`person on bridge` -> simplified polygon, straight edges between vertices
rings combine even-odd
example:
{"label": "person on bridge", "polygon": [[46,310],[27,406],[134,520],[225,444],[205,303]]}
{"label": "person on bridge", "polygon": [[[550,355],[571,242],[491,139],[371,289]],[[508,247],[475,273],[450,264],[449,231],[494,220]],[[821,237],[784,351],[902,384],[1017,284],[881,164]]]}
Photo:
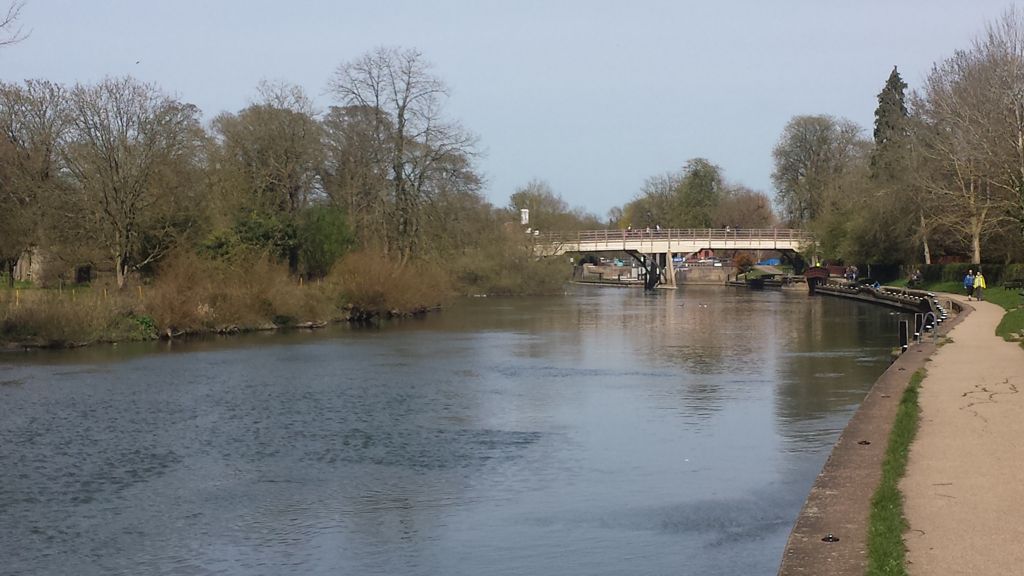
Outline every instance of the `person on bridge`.
{"label": "person on bridge", "polygon": [[979,269],[974,278],[974,297],[979,301],[983,300],[983,294],[985,289],[987,288],[985,280],[981,270]]}
{"label": "person on bridge", "polygon": [[963,285],[968,296],[968,300],[970,301],[974,291],[974,283],[975,277],[972,269],[969,269],[966,274],[963,280]]}

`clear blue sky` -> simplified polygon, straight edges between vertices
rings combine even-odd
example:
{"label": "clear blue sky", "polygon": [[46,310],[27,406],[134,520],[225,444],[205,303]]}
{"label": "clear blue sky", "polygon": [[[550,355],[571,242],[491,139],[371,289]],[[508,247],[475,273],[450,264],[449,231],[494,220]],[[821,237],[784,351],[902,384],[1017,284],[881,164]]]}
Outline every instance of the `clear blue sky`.
{"label": "clear blue sky", "polygon": [[514,189],[534,178],[545,180],[569,202],[599,215],[634,198],[647,177],[678,169],[689,158],[704,156],[722,167],[728,179],[771,194],[771,151],[787,121],[795,115],[823,113],[850,118],[870,133],[877,94],[895,64],[912,89],[919,86],[933,63],[964,47],[1012,3],[986,0],[729,1],[445,0],[398,1],[266,0],[28,0],[20,20],[30,38],[0,51],[0,79],[42,78],[69,83],[129,73],[199,106],[208,117],[247,106],[262,78],[302,85],[323,109],[332,103],[324,88],[337,65],[382,45],[419,48],[452,90],[446,114],[479,136],[484,155],[478,166],[487,179],[485,194],[496,205],[505,205]]}

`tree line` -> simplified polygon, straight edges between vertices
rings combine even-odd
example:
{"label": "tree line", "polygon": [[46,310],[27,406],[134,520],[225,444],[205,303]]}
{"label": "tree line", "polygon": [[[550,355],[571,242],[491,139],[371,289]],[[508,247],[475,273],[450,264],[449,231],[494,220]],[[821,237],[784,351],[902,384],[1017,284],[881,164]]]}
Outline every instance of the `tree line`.
{"label": "tree line", "polygon": [[982,32],[968,47],[933,65],[921,87],[908,93],[908,86],[894,66],[879,95],[871,137],[852,121],[824,114],[795,116],[788,122],[772,152],[774,197],[725,180],[723,170],[706,158],[691,158],[680,170],[649,178],[633,201],[609,211],[609,224],[620,227],[769,227],[777,225],[807,229],[819,240],[818,257],[849,262],[888,264],[931,263],[958,261],[1005,263],[1024,261],[1024,13],[1012,7]]}
{"label": "tree line", "polygon": [[[418,50],[381,47],[337,66],[328,82],[331,105],[321,112],[299,86],[261,83],[251,104],[238,111],[223,113],[204,123],[198,108],[132,77],[108,78],[93,84],[64,85],[44,80],[0,84],[0,267],[11,281],[13,264],[28,251],[42,251],[56,274],[83,263],[111,273],[121,287],[132,274],[151,274],[170,252],[183,250],[226,261],[256,252],[285,263],[293,276],[324,277],[342,256],[354,250],[371,253],[380,266],[399,268],[413,262],[443,266],[457,283],[478,284],[501,268],[528,268],[530,260],[525,235],[517,223],[520,209],[529,208],[532,229],[563,230],[604,227],[761,228],[778,225],[805,228],[817,234],[822,257],[868,263],[929,263],[951,258],[996,262],[1020,261],[1024,255],[1024,15],[1011,8],[965,49],[934,65],[921,87],[910,92],[895,66],[879,95],[872,138],[850,120],[824,115],[796,116],[786,126],[773,152],[775,198],[726,180],[722,169],[706,158],[691,158],[679,170],[649,178],[634,199],[610,211],[606,220],[569,205],[542,180],[533,180],[513,192],[506,207],[494,207],[481,196],[484,179],[474,164],[481,154],[474,134],[444,114],[448,88]],[[5,28],[10,33],[17,11],[7,13]]]}
{"label": "tree line", "polygon": [[788,123],[774,151],[773,178],[781,218],[789,225],[809,228],[822,242],[823,256],[847,261],[877,263],[937,263],[948,260],[1002,263],[1024,260],[1024,14],[1012,7],[982,32],[970,46],[935,64],[920,88],[910,91],[895,66],[879,94],[872,137],[864,137],[859,127],[848,120],[825,115],[796,116]]}
{"label": "tree line", "polygon": [[262,83],[252,104],[237,112],[220,114],[204,125],[199,109],[133,77],[107,78],[97,83],[68,86],[44,80],[0,84],[0,262],[9,279],[17,259],[31,250],[42,251],[55,272],[88,263],[112,273],[119,287],[133,274],[148,274],[172,250],[191,250],[210,258],[229,260],[241,254],[263,253],[286,264],[293,275],[324,276],[341,256],[353,249],[373,251],[381,266],[400,267],[411,261],[445,264],[455,276],[479,278],[479,261],[506,260],[522,246],[523,230],[506,224],[518,219],[518,206],[532,198],[555,202],[537,210],[537,217],[571,227],[594,218],[568,208],[544,183],[532,182],[516,193],[508,207],[495,208],[481,196],[483,180],[474,163],[479,154],[476,137],[443,113],[448,89],[419,51],[382,47],[336,67],[328,86],[333,105],[321,113],[299,86]]}
{"label": "tree line", "polygon": [[609,220],[612,225],[622,228],[723,228],[727,227],[752,229],[772,227],[777,223],[771,200],[765,193],[756,191],[742,185],[726,182],[722,168],[705,158],[694,158],[687,161],[680,170],[648,178],[636,198],[621,207],[613,208],[609,213]]}

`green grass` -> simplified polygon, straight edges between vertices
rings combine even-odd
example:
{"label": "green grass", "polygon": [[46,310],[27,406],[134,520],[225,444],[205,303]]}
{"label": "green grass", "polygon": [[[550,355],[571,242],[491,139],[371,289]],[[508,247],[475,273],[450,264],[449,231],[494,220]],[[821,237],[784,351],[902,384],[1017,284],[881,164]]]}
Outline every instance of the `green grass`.
{"label": "green grass", "polygon": [[990,288],[985,290],[983,296],[985,300],[996,304],[1009,311],[1016,309],[1021,303],[1022,298],[1020,295],[1021,290],[1017,289],[1006,290],[1000,287]]}
{"label": "green grass", "polygon": [[944,292],[962,295],[966,296],[966,292],[961,282],[951,281],[947,281],[945,282],[930,282],[923,285],[922,289],[933,292]]}
{"label": "green grass", "polygon": [[1003,289],[1001,286],[984,290],[984,299],[1000,306],[1007,310],[996,329],[996,334],[1006,340],[1011,341],[1015,340],[1013,334],[1024,333],[1024,308],[1021,303],[1024,299],[1020,294],[1021,289]]}
{"label": "green grass", "polygon": [[920,385],[924,378],[925,370],[917,370],[902,396],[892,430],[890,434],[885,459],[882,466],[882,479],[872,499],[868,533],[868,575],[905,575],[905,548],[903,536],[907,526],[903,513],[903,498],[898,485],[906,470],[910,445],[916,433],[919,415],[918,399]]}
{"label": "green grass", "polygon": [[[1013,334],[1024,334],[1024,308],[1018,308],[1018,309],[1007,312],[1003,317],[996,329],[996,334],[1008,341],[1012,341],[1017,339]],[[1024,346],[1024,340],[1021,345]]]}

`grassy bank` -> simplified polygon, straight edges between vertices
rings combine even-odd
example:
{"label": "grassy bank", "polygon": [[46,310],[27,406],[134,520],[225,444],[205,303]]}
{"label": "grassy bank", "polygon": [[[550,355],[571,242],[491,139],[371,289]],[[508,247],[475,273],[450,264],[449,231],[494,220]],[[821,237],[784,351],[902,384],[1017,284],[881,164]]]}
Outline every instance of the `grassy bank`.
{"label": "grassy bank", "polygon": [[138,306],[122,297],[88,289],[77,288],[64,291],[53,290],[17,289],[0,291],[0,344],[13,343],[30,346],[65,347],[100,341],[131,341],[149,339],[156,336],[152,320],[138,314]]}
{"label": "grassy bank", "polygon": [[306,326],[318,326],[355,317],[360,319],[409,313],[440,305],[447,289],[411,266],[398,270],[369,266],[370,257],[358,255],[327,278],[309,281],[291,276],[283,265],[261,258],[224,262],[183,255],[166,261],[150,281],[121,288],[101,285],[60,290],[46,289],[8,290],[0,295],[0,343],[54,347],[73,346],[99,342],[130,341],[206,333],[227,333]]}
{"label": "grassy bank", "polygon": [[516,294],[560,288],[565,279],[559,272],[564,263],[526,258],[504,260],[503,266],[490,260],[474,259],[449,268],[427,262],[396,263],[394,259],[372,251],[358,251],[340,260],[326,277],[311,280],[291,275],[285,265],[256,255],[228,260],[208,258],[187,252],[166,259],[149,279],[120,289],[104,283],[70,289],[0,289],[0,345],[63,347],[105,342],[140,340],[204,333],[225,333],[320,325],[340,321],[412,315],[443,306],[452,296],[463,293]]}
{"label": "grassy bank", "polygon": [[905,575],[905,549],[902,535],[907,527],[903,513],[903,498],[898,487],[899,481],[905,474],[910,446],[916,433],[919,415],[918,398],[920,385],[925,375],[923,370],[919,370],[913,376],[901,399],[895,422],[891,431],[882,470],[882,479],[872,499],[868,533],[868,575]]}

